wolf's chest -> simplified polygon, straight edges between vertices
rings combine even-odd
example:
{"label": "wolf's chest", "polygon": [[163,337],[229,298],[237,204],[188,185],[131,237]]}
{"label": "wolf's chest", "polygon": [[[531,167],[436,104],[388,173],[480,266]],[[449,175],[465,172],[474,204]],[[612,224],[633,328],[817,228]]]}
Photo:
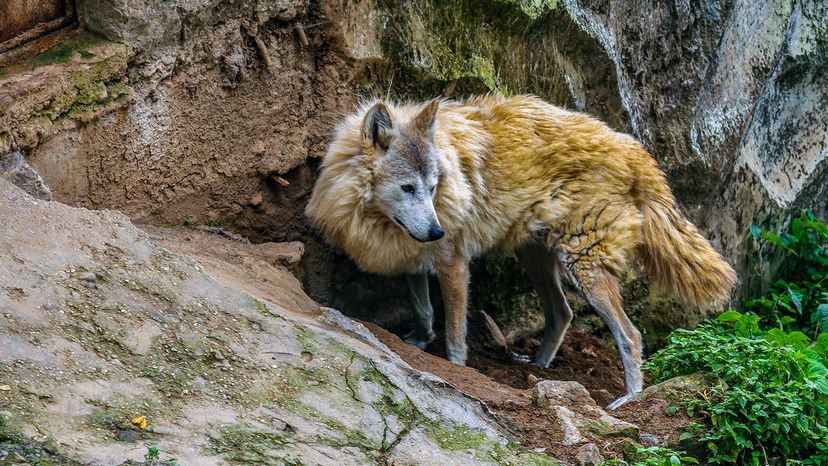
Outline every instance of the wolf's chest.
{"label": "wolf's chest", "polygon": [[346,251],[363,271],[386,275],[412,274],[432,270],[435,256],[434,246],[425,245],[394,231],[382,231],[360,240],[353,239],[345,244]]}

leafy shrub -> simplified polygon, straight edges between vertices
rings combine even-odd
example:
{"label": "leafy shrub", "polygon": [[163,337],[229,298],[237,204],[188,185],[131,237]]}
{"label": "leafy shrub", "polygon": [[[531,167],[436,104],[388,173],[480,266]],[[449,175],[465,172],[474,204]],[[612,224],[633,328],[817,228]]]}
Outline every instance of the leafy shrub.
{"label": "leafy shrub", "polygon": [[608,460],[603,462],[601,466],[678,466],[682,464],[698,464],[698,460],[692,457],[686,455],[682,452],[678,452],[668,448],[652,446],[654,447],[638,448],[633,455],[636,459],[632,461],[616,460]]}
{"label": "leafy shrub", "polygon": [[656,381],[706,370],[717,375],[726,385],[689,402],[688,411],[708,415],[711,427],[700,439],[708,442],[712,463],[765,464],[772,458],[783,458],[790,464],[797,462],[808,465],[828,464],[828,368],[828,334],[821,334],[814,343],[804,333],[797,331],[787,333],[779,329],[760,330],[758,316],[728,310],[714,322],[708,321],[694,330],[678,330],[670,336],[668,346],[653,355],[645,366]]}
{"label": "leafy shrub", "polygon": [[778,278],[771,285],[769,294],[745,303],[746,309],[754,312],[774,324],[778,321],[784,329],[801,331],[815,338],[818,332],[828,330],[828,226],[816,219],[812,212],[802,212],[800,216],[792,220],[789,232],[778,235],[755,226],[751,227],[750,233],[757,241],[772,244],[781,252],[783,261],[778,273]]}

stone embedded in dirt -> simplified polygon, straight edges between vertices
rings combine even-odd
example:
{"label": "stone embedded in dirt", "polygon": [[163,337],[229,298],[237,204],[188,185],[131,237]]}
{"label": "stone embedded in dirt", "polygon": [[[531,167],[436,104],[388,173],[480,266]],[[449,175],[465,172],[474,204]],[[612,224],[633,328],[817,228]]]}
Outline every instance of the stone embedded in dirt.
{"label": "stone embedded in dirt", "polygon": [[544,380],[535,385],[533,392],[533,403],[541,409],[546,409],[557,418],[564,437],[563,445],[574,445],[591,440],[615,438],[628,438],[636,441],[640,439],[640,427],[610,415],[596,404],[584,386],[577,382]]}
{"label": "stone embedded in dirt", "polygon": [[579,430],[580,419],[578,415],[570,409],[564,406],[551,406],[550,409],[559,422],[559,425],[564,437],[562,443],[566,446],[575,445],[583,442],[586,440]]}
{"label": "stone embedded in dirt", "polygon": [[263,197],[261,192],[256,192],[248,201],[248,205],[252,206],[253,207],[257,207],[261,205],[263,201]]}
{"label": "stone embedded in dirt", "polygon": [[574,459],[577,466],[598,466],[604,463],[605,460],[596,444],[592,443],[588,443],[579,448],[578,452],[576,454]]}
{"label": "stone embedded in dirt", "polygon": [[508,344],[503,334],[495,321],[483,310],[478,310],[469,313],[469,322],[471,329],[471,333],[481,338],[480,343],[484,346],[504,351],[508,351]]}
{"label": "stone embedded in dirt", "polygon": [[596,420],[585,420],[578,426],[587,430],[596,436],[601,438],[612,437],[626,437],[637,441],[640,440],[640,430],[638,426],[611,416],[605,414]]}
{"label": "stone embedded in dirt", "polygon": [[608,390],[604,389],[600,389],[596,390],[589,390],[590,395],[595,401],[598,405],[606,407],[616,399]]}
{"label": "stone embedded in dirt", "polygon": [[586,388],[580,383],[572,381],[560,381],[544,380],[535,385],[533,393],[535,404],[540,407],[547,407],[560,405],[571,406],[578,406],[595,405]]}
{"label": "stone embedded in dirt", "polygon": [[89,282],[93,282],[97,281],[98,278],[96,274],[91,272],[83,272],[77,276],[81,280]]}
{"label": "stone embedded in dirt", "polygon": [[688,375],[675,377],[654,385],[648,387],[634,397],[629,403],[651,403],[656,400],[669,401],[673,402],[682,400],[686,395],[710,390],[717,386],[727,389],[727,385],[719,377],[709,372],[699,372]]}
{"label": "stone embedded in dirt", "polygon": [[305,251],[304,244],[297,241],[284,243],[275,243],[271,242],[258,244],[255,246],[258,251],[272,260],[275,265],[282,265],[289,268],[297,266],[300,262]]}
{"label": "stone embedded in dirt", "polygon": [[533,385],[536,385],[542,379],[540,379],[536,376],[535,375],[530,373],[530,374],[527,375],[527,382]]}

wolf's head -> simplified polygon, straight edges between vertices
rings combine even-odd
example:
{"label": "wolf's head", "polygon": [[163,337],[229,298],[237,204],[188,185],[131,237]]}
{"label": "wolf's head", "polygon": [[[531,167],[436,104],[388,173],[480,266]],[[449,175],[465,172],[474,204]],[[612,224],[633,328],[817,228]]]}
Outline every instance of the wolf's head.
{"label": "wolf's head", "polygon": [[379,209],[415,240],[422,242],[439,240],[444,234],[435,210],[434,201],[439,181],[439,155],[432,141],[435,128],[435,118],[439,105],[439,100],[432,100],[407,121],[395,121],[384,103],[379,102],[368,110],[362,123],[362,145],[365,150],[374,154],[374,164],[373,199]]}

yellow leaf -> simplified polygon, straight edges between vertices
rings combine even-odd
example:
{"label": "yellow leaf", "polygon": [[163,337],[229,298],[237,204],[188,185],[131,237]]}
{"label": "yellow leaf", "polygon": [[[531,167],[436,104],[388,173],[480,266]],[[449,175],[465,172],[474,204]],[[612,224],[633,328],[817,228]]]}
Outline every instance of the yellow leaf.
{"label": "yellow leaf", "polygon": [[131,420],[132,424],[138,427],[142,430],[146,429],[147,427],[148,422],[147,421],[146,416],[141,416],[134,418]]}

